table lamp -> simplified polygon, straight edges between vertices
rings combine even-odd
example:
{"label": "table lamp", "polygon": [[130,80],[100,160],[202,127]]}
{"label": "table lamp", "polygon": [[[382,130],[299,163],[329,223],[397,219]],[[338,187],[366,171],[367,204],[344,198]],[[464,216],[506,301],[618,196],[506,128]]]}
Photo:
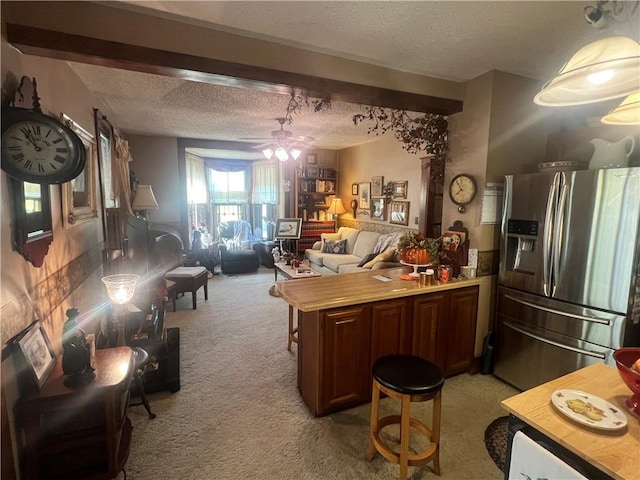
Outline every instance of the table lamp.
{"label": "table lamp", "polygon": [[341,199],[339,198],[334,198],[331,203],[327,211],[327,214],[331,215],[331,219],[335,219],[333,218],[336,217],[341,214],[346,213],[346,209],[345,209]]}
{"label": "table lamp", "polygon": [[124,319],[125,315],[124,306],[130,301],[134,294],[136,285],[140,277],[134,274],[116,274],[103,277],[102,280],[106,287],[108,295],[114,306],[114,319],[116,323],[117,331],[117,345],[121,346],[126,344],[125,335],[125,328]]}
{"label": "table lamp", "polygon": [[151,186],[139,184],[137,186],[135,196],[132,205],[132,210],[140,212],[141,217],[147,220],[149,210],[158,210],[159,207]]}

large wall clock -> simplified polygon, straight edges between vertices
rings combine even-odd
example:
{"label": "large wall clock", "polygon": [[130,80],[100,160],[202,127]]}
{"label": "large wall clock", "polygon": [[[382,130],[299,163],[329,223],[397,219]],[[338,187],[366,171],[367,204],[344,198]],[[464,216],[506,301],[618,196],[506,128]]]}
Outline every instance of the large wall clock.
{"label": "large wall clock", "polygon": [[459,174],[452,179],[449,188],[449,194],[451,199],[458,207],[458,211],[463,214],[466,210],[466,207],[475,197],[477,189],[476,183],[473,177],[467,174]]}
{"label": "large wall clock", "polygon": [[70,181],[81,173],[85,166],[86,160],[85,148],[79,137],[70,129],[54,118],[44,114],[37,109],[32,110],[9,108],[2,112],[2,169],[10,175],[20,180],[41,184],[58,184]]}

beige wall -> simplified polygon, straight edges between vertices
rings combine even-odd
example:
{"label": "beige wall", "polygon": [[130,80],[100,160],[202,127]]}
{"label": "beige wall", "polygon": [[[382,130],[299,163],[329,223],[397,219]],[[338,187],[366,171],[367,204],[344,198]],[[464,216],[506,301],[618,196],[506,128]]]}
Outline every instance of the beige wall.
{"label": "beige wall", "polygon": [[[61,335],[66,309],[74,307],[80,309],[83,326],[92,325],[105,314],[106,295],[101,282],[100,258],[103,238],[102,221],[100,217],[68,227],[62,224],[61,185],[50,186],[53,233],[53,239],[41,268],[34,267],[12,248],[12,223],[11,198],[6,174],[2,171],[0,175],[0,255],[1,267],[0,290],[0,326],[3,347],[7,341],[29,325],[33,320],[40,319],[55,350],[61,353]],[[57,118],[64,112],[89,132],[94,132],[92,107],[99,107],[84,85],[65,63],[44,58],[23,56],[3,40],[1,60],[3,105],[6,100],[4,96],[15,91],[22,76],[35,77],[43,112]],[[13,421],[13,409],[18,393],[12,356],[2,357],[2,391],[5,398],[10,425]],[[3,449],[12,443],[15,449],[16,441],[2,438]]]}
{"label": "beige wall", "polygon": [[[352,199],[358,198],[351,195],[351,188],[353,183],[371,182],[371,176],[383,176],[385,183],[391,181],[408,181],[407,197],[406,201],[410,202],[409,211],[409,225],[405,227],[393,225],[398,228],[417,229],[417,225],[414,221],[419,211],[419,202],[421,187],[421,163],[420,156],[406,152],[399,141],[394,138],[392,134],[387,133],[378,137],[372,136],[372,142],[339,151],[339,193],[348,212],[342,216],[348,218],[353,218],[352,211],[349,205]],[[389,225],[388,221],[382,222],[371,219],[370,215],[358,214],[356,218],[366,229],[366,224]]]}
{"label": "beige wall", "polygon": [[[62,223],[61,185],[50,186],[53,227],[53,240],[41,268],[35,268],[20,255],[12,250],[11,239],[12,231],[11,226],[12,214],[6,175],[3,171],[0,175],[2,193],[1,218],[1,287],[0,310],[3,343],[36,319],[48,314],[46,306],[37,303],[42,297],[34,297],[36,287],[75,258],[92,249],[102,242],[102,224],[99,218],[66,228]],[[15,91],[22,76],[35,77],[43,112],[58,118],[63,111],[89,132],[94,132],[92,107],[95,103],[84,85],[65,63],[44,58],[23,56],[3,41],[2,46],[2,70],[3,94]],[[71,294],[53,313],[53,317],[45,316],[45,324],[55,346],[60,347],[61,327],[66,309],[74,305],[84,312],[96,306],[94,295],[81,295]]]}
{"label": "beige wall", "polygon": [[138,180],[141,184],[147,184],[152,186],[159,207],[158,211],[151,211],[148,218],[151,223],[166,224],[178,229],[180,228],[180,188],[178,170],[178,146],[176,137],[161,137],[137,135],[129,135],[125,134],[130,146],[132,161],[129,166],[135,173]]}

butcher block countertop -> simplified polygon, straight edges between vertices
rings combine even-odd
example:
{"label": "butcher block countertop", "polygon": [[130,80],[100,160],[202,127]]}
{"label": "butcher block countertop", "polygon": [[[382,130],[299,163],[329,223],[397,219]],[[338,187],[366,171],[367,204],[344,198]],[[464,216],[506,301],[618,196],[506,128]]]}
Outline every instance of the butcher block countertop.
{"label": "butcher block countertop", "polygon": [[[640,419],[631,413],[623,403],[632,393],[619,376],[616,368],[603,364],[596,364],[576,371],[505,400],[501,403],[503,408],[550,438],[591,463],[612,477],[625,480],[640,479]],[[619,407],[626,416],[628,424],[626,429],[615,431],[596,430],[576,423],[558,411],[551,403],[551,395],[557,389],[571,389],[578,390],[594,395]]]}
{"label": "butcher block countertop", "polygon": [[[453,280],[447,283],[426,287],[420,287],[418,280],[403,280],[399,276],[414,271],[409,267],[385,269],[339,275],[333,275],[276,282],[276,287],[282,298],[290,305],[303,312],[308,312],[404,297],[441,291],[476,285],[480,283],[478,278],[459,280]],[[373,277],[385,275],[389,280],[384,282]]]}

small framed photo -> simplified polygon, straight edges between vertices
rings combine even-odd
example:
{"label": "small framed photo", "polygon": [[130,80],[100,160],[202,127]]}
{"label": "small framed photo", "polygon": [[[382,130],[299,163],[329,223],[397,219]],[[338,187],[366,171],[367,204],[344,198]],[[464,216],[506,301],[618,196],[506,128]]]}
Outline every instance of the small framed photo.
{"label": "small framed photo", "polygon": [[352,186],[352,195],[358,195],[358,185],[357,183],[353,183]]}
{"label": "small framed photo", "polygon": [[280,218],[276,220],[275,233],[274,237],[276,240],[285,239],[299,239],[301,231],[302,219],[298,218]]}
{"label": "small framed photo", "polygon": [[19,357],[18,361],[35,383],[39,389],[42,387],[56,363],[56,356],[54,352],[41,322],[38,320],[34,322],[16,337],[13,342],[17,347]]}
{"label": "small framed photo", "polygon": [[307,165],[307,176],[310,177],[318,177],[319,171],[318,166],[316,165],[311,164]]}
{"label": "small framed photo", "polygon": [[370,201],[370,194],[371,184],[367,182],[358,184],[359,196],[359,208],[367,210],[371,208]]}
{"label": "small framed photo", "polygon": [[317,163],[317,154],[308,154],[307,157],[307,164],[310,165],[316,165]]}
{"label": "small framed photo", "polygon": [[393,184],[393,198],[399,198],[406,199],[407,197],[407,188],[408,182],[406,181],[394,181]]}
{"label": "small framed photo", "polygon": [[385,219],[385,197],[379,198],[372,198],[371,203],[372,207],[371,208],[371,218],[375,220],[384,221]]}
{"label": "small framed photo", "polygon": [[408,225],[409,213],[409,202],[397,201],[391,201],[390,206],[389,222],[392,224],[404,225]]}
{"label": "small framed photo", "polygon": [[377,177],[372,177],[371,182],[371,196],[374,197],[378,197],[383,195],[383,184],[384,186],[383,177],[381,176],[375,176]]}

